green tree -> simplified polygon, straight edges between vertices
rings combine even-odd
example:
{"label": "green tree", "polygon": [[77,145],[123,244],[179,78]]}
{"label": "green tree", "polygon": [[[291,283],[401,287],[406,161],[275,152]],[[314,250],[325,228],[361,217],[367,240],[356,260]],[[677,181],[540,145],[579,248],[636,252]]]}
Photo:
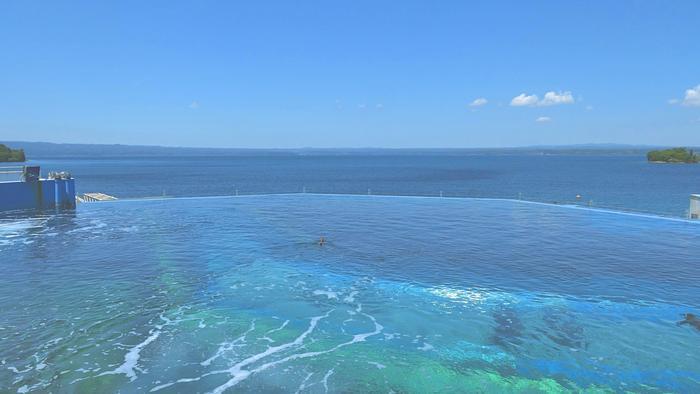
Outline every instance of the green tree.
{"label": "green tree", "polygon": [[700,159],[696,153],[691,149],[679,147],[670,149],[652,151],[648,152],[647,157],[648,161],[656,162],[677,163],[697,163]]}
{"label": "green tree", "polygon": [[23,149],[12,149],[3,144],[0,144],[0,162],[22,162],[26,161],[25,153]]}

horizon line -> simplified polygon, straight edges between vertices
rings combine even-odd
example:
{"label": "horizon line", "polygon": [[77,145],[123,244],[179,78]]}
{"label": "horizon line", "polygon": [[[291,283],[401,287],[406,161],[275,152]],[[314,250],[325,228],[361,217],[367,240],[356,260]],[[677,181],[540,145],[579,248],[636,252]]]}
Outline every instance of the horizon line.
{"label": "horizon line", "polygon": [[550,149],[573,148],[604,149],[640,149],[664,147],[673,147],[678,146],[692,148],[697,146],[691,145],[663,144],[641,144],[619,143],[583,143],[561,144],[517,145],[511,146],[486,146],[464,147],[388,147],[370,146],[360,147],[356,146],[344,147],[316,147],[312,146],[294,147],[225,147],[203,146],[162,145],[140,144],[118,143],[92,143],[39,141],[7,140],[0,143],[19,143],[61,145],[87,145],[121,147],[155,148],[176,149],[196,149],[219,150],[277,150],[281,151],[286,150],[459,150],[514,149]]}

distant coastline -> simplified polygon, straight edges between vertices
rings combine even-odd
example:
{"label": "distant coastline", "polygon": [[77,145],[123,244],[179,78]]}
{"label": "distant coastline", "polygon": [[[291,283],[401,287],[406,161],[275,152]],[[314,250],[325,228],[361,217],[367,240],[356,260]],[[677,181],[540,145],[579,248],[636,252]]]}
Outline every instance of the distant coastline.
{"label": "distant coastline", "polygon": [[148,157],[172,157],[176,156],[199,157],[252,156],[410,156],[433,155],[459,156],[478,155],[527,155],[538,156],[561,155],[600,156],[645,156],[650,149],[666,148],[654,146],[610,144],[591,144],[485,148],[282,148],[278,149],[268,148],[211,148],[108,144],[84,144],[14,141],[0,142],[10,146],[22,146],[27,155],[33,158],[71,158],[84,157],[107,158]]}

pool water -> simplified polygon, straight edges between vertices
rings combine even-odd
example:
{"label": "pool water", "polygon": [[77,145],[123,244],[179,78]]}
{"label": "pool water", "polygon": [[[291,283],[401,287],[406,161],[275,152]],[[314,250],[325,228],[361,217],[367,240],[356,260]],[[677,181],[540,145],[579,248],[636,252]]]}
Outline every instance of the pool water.
{"label": "pool water", "polygon": [[687,221],[504,200],[359,196],[297,195],[193,198],[84,204],[72,213],[7,213],[0,220],[0,392],[304,392],[517,392],[700,391],[700,331],[678,323],[683,313],[700,313],[700,224]]}

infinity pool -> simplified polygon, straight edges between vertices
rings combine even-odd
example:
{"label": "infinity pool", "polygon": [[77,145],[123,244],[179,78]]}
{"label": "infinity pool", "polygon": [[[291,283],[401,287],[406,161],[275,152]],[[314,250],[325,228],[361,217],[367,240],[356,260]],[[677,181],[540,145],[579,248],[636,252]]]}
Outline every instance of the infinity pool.
{"label": "infinity pool", "polygon": [[700,331],[678,323],[683,313],[700,313],[700,225],[690,222],[515,201],[365,196],[273,195],[267,196],[180,199],[84,204],[75,212],[59,214],[3,214],[0,225],[0,392],[303,392],[429,392],[700,391]]}

